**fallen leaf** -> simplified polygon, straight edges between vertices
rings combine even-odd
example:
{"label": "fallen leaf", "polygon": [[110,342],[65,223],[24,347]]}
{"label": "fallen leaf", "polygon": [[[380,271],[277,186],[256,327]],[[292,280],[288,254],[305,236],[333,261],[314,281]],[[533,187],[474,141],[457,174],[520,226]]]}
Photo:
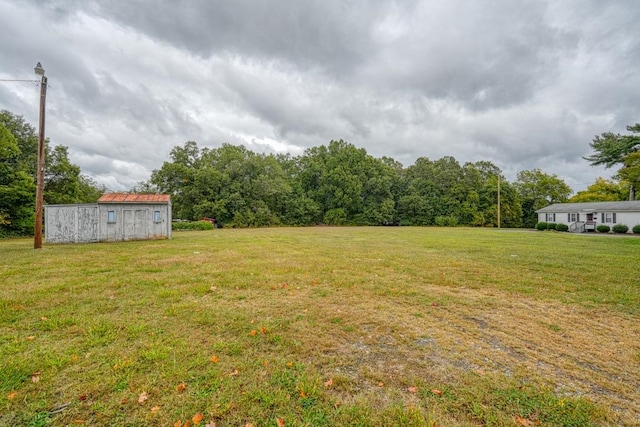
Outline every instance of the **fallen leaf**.
{"label": "fallen leaf", "polygon": [[257,334],[257,330],[251,330],[249,334],[252,336],[255,336]]}
{"label": "fallen leaf", "polygon": [[142,392],[139,396],[138,399],[138,403],[140,404],[144,404],[148,399],[148,395],[146,392]]}
{"label": "fallen leaf", "polygon": [[301,390],[300,393],[300,397],[302,398],[306,398],[307,396],[305,392],[303,391],[305,390]]}
{"label": "fallen leaf", "polygon": [[41,319],[43,321],[45,321],[49,319],[45,316],[41,316],[40,320]]}
{"label": "fallen leaf", "polygon": [[283,283],[282,285],[281,283],[281,288],[285,288],[289,285],[287,283]]}
{"label": "fallen leaf", "polygon": [[177,420],[174,424],[174,427],[183,427],[182,422],[181,420]]}
{"label": "fallen leaf", "polygon": [[200,413],[196,413],[192,418],[194,425],[199,425],[202,421],[204,419],[204,415],[203,415]]}
{"label": "fallen leaf", "polygon": [[266,367],[268,365],[268,361],[265,359],[263,362],[263,366]]}
{"label": "fallen leaf", "polygon": [[121,404],[123,405],[128,403],[128,399],[124,398],[121,400]]}
{"label": "fallen leaf", "polygon": [[334,406],[335,409],[339,409],[338,408],[341,404],[341,402],[335,402],[333,406]]}
{"label": "fallen leaf", "polygon": [[215,355],[213,355],[212,357],[211,355],[210,361],[213,363],[217,363],[219,361],[219,357]]}
{"label": "fallen leaf", "polygon": [[442,394],[442,391],[438,389],[432,389],[431,392],[439,396]]}
{"label": "fallen leaf", "polygon": [[433,302],[432,305],[433,307],[437,307],[440,305],[436,302]]}
{"label": "fallen leaf", "polygon": [[289,362],[285,365],[288,367],[293,367],[294,365],[294,363],[293,362]]}
{"label": "fallen leaf", "polygon": [[27,340],[31,341],[35,339],[35,336],[29,336],[28,335]]}
{"label": "fallen leaf", "polygon": [[330,379],[325,382],[324,383],[324,387],[331,387],[333,385],[333,381],[332,378]]}
{"label": "fallen leaf", "polygon": [[418,392],[418,388],[414,386],[410,387],[408,387],[408,391],[412,393],[416,393]]}
{"label": "fallen leaf", "polygon": [[237,376],[239,373],[240,372],[236,369],[228,375],[233,376]]}
{"label": "fallen leaf", "polygon": [[285,426],[285,422],[283,418],[278,418],[276,419],[277,427],[283,427]]}
{"label": "fallen leaf", "polygon": [[181,393],[185,390],[186,386],[184,383],[179,384],[176,388],[176,390],[180,393]]}
{"label": "fallen leaf", "polygon": [[16,397],[18,393],[16,392],[18,391],[13,391],[7,395],[7,399],[11,400],[12,399]]}
{"label": "fallen leaf", "polygon": [[152,407],[151,409],[151,413],[156,413],[160,408],[160,407],[156,405],[157,406]]}
{"label": "fallen leaf", "polygon": [[244,425],[246,426],[244,427],[254,427],[253,423],[248,423]]}
{"label": "fallen leaf", "polygon": [[210,423],[205,424],[205,426],[203,427],[216,427],[216,425],[215,421],[211,421]]}
{"label": "fallen leaf", "polygon": [[86,394],[81,394],[83,395],[80,395],[78,399],[81,401],[85,401],[87,398]]}
{"label": "fallen leaf", "polygon": [[41,373],[39,371],[31,374],[31,381],[34,383],[38,383],[40,381],[40,377]]}
{"label": "fallen leaf", "polygon": [[261,328],[261,333],[264,334],[268,333],[267,332],[267,329],[264,327]]}
{"label": "fallen leaf", "polygon": [[525,426],[534,426],[535,424],[534,422],[528,419],[518,416],[516,416],[516,420],[520,425]]}
{"label": "fallen leaf", "polygon": [[384,387],[384,383],[383,382],[379,382],[378,385],[380,387]]}

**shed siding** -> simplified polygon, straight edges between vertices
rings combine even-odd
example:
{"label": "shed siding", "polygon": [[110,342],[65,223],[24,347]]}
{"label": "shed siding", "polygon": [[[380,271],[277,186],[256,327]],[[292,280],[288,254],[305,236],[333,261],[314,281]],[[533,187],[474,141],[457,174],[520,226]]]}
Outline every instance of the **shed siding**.
{"label": "shed siding", "polygon": [[[171,201],[156,203],[105,203],[70,205],[45,205],[45,239],[47,243],[70,243],[109,242],[133,240],[158,239],[171,238]],[[113,211],[113,221],[109,221],[109,211]]]}
{"label": "shed siding", "polygon": [[[104,227],[101,232],[101,241],[120,241],[154,239],[171,238],[171,216],[170,205],[166,204],[136,204],[100,203],[100,223]],[[108,222],[108,211],[113,211],[115,215],[115,222],[111,223]],[[160,211],[160,221],[154,222],[154,211]]]}
{"label": "shed siding", "polygon": [[91,205],[51,205],[45,207],[45,241],[52,243],[73,243],[94,242],[98,241],[98,228],[97,217],[98,207],[95,203]]}

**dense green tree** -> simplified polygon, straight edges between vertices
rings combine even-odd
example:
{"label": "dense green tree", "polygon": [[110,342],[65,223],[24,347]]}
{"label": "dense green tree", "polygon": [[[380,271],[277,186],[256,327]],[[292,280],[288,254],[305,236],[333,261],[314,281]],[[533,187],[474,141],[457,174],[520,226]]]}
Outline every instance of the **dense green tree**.
{"label": "dense green tree", "polygon": [[162,192],[170,193],[173,197],[174,215],[184,219],[196,219],[202,217],[212,217],[217,219],[219,223],[243,227],[276,225],[282,222],[282,218],[287,216],[287,201],[292,190],[281,164],[275,156],[254,153],[243,146],[236,146],[225,144],[215,149],[198,149],[196,142],[189,141],[182,147],[175,147],[171,152],[171,161],[163,163],[162,168],[153,172],[150,184]]}
{"label": "dense green tree", "polygon": [[628,191],[629,186],[626,182],[622,181],[617,182],[612,180],[607,180],[601,177],[598,177],[593,185],[592,183],[586,190],[580,191],[569,199],[569,202],[588,202],[611,201],[622,201],[627,200],[629,189]]}
{"label": "dense green tree", "polygon": [[34,214],[35,184],[32,177],[20,168],[21,154],[17,139],[4,124],[0,123],[0,236],[15,234],[24,234],[32,232],[34,223]]}
{"label": "dense green tree", "polygon": [[592,165],[603,165],[608,168],[621,163],[622,167],[619,171],[620,177],[629,180],[629,199],[634,201],[636,190],[640,184],[640,163],[637,154],[640,150],[640,123],[626,128],[632,135],[624,135],[607,132],[595,137],[590,145],[594,153],[585,158]]}
{"label": "dense green tree", "polygon": [[396,201],[393,190],[398,184],[397,164],[389,160],[377,159],[367,154],[365,150],[357,148],[353,145],[342,140],[330,141],[328,146],[313,147],[305,151],[299,160],[300,167],[298,177],[302,191],[319,209],[319,219],[324,222],[335,222],[335,218],[346,223],[373,225],[391,224],[396,221]]}
{"label": "dense green tree", "polygon": [[523,223],[524,227],[533,228],[538,221],[538,216],[535,211],[551,204],[567,202],[572,190],[565,182],[554,174],[550,175],[543,172],[538,169],[520,171],[517,175],[517,179],[514,185],[521,199],[523,215]]}
{"label": "dense green tree", "polygon": [[[35,176],[38,138],[35,129],[22,118],[7,111],[0,111],[0,235],[19,234],[28,234],[33,233],[35,196]],[[44,194],[44,200],[46,204],[95,202],[105,189],[86,176],[81,175],[79,167],[70,162],[67,147],[55,146],[52,150],[48,148],[49,142],[45,140],[46,148]]]}

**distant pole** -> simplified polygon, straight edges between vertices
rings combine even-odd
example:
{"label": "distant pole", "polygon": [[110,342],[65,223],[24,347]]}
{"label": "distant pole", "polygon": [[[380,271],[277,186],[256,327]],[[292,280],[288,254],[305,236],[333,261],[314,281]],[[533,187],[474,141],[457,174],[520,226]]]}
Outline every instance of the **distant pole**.
{"label": "distant pole", "polygon": [[498,174],[497,187],[497,224],[498,228],[501,228],[501,194],[500,183],[501,177],[500,179],[500,174]]}
{"label": "distant pole", "polygon": [[44,180],[45,158],[45,111],[47,83],[47,78],[44,74],[45,72],[39,61],[34,69],[36,75],[41,76],[40,83],[40,98],[39,121],[39,130],[38,143],[36,181],[35,221],[34,228],[34,249],[40,249],[42,246],[43,208]]}

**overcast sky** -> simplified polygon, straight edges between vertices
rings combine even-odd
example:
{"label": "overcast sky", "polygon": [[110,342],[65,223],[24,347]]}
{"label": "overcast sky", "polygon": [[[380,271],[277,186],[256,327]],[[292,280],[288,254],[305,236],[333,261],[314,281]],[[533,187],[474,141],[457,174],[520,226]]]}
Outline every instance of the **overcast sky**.
{"label": "overcast sky", "polygon": [[[33,67],[40,60],[48,78],[46,135],[54,145],[68,145],[71,160],[86,174],[113,190],[127,190],[162,166],[172,148],[192,139],[201,147],[218,147],[223,143],[242,144],[254,152],[302,154],[305,148],[327,144],[331,139],[343,139],[377,157],[389,156],[409,166],[419,157],[454,156],[459,162],[492,160],[511,181],[520,170],[538,168],[561,177],[577,192],[602,176],[609,177],[616,171],[591,167],[582,157],[589,154],[592,137],[605,131],[624,132],[626,126],[640,121],[640,0],[431,0],[417,1],[301,0],[137,0],[0,0],[0,79],[34,79]],[[0,108],[23,116],[37,128],[39,89],[35,83],[0,82]]]}

